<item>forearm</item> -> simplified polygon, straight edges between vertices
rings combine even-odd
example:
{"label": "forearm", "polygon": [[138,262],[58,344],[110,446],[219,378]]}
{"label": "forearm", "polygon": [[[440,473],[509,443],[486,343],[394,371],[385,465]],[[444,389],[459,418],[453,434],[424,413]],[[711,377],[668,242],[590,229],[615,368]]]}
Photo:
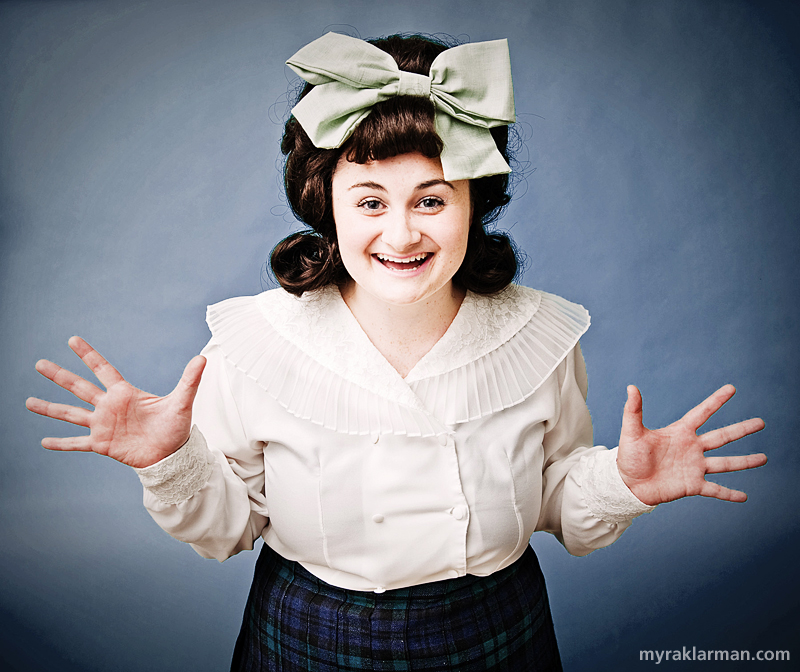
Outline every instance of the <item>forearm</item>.
{"label": "forearm", "polygon": [[221,561],[242,550],[250,549],[268,521],[264,507],[249,497],[247,483],[234,472],[224,455],[208,448],[201,432],[194,426],[189,440],[179,451],[151,467],[136,470],[144,486],[144,505],[158,525],[176,539],[190,543],[201,556],[215,558]]}
{"label": "forearm", "polygon": [[641,502],[633,495],[620,476],[616,463],[617,449],[609,450],[602,446],[594,446],[591,418],[584,399],[587,391],[584,362],[577,348],[566,360],[562,368],[557,373],[560,391],[556,414],[543,440],[545,455],[542,508],[537,528],[549,531],[556,535],[572,555],[584,555],[613,543],[630,524],[633,518],[652,509]]}
{"label": "forearm", "polygon": [[565,547],[571,554],[580,556],[609,545],[618,539],[629,526],[634,518],[653,509],[640,501],[632,494],[620,477],[616,464],[616,450],[607,450],[601,446],[583,455],[564,478],[560,510],[560,538]]}

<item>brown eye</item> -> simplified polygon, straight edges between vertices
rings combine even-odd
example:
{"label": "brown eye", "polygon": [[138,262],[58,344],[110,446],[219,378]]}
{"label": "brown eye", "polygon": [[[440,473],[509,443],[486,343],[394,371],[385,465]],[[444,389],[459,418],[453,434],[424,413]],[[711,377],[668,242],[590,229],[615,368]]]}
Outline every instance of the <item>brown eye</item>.
{"label": "brown eye", "polygon": [[444,204],[442,200],[438,198],[434,197],[426,197],[419,202],[421,206],[426,209],[434,209],[440,207]]}
{"label": "brown eye", "polygon": [[376,199],[365,199],[358,204],[358,206],[367,210],[373,211],[377,211],[382,207],[382,203]]}

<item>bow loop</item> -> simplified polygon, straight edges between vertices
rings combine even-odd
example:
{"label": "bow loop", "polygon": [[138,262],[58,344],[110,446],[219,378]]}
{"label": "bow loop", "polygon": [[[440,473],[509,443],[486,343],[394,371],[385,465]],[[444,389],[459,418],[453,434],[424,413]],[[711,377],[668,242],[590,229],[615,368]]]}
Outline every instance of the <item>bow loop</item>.
{"label": "bow loop", "polygon": [[509,52],[506,39],[462,45],[446,50],[437,56],[431,67],[432,88],[435,92],[437,106],[450,115],[469,123],[487,128],[515,122],[515,116]]}
{"label": "bow loop", "polygon": [[335,33],[328,33],[299,50],[287,63],[292,70],[315,87],[293,108],[292,113],[317,148],[336,148],[342,145],[378,102],[400,95],[429,97],[434,102],[436,130],[444,145],[441,159],[445,180],[471,179],[511,171],[497,148],[488,129],[514,122],[514,103],[507,40],[500,40],[462,45],[443,51],[433,61],[429,76],[399,70],[395,61],[388,53],[364,41]]}
{"label": "bow loop", "polygon": [[313,41],[299,50],[286,62],[293,71],[305,80],[314,85],[326,83],[335,80],[356,88],[380,88],[396,80],[400,70],[393,58],[387,53],[362,40],[331,32]]}

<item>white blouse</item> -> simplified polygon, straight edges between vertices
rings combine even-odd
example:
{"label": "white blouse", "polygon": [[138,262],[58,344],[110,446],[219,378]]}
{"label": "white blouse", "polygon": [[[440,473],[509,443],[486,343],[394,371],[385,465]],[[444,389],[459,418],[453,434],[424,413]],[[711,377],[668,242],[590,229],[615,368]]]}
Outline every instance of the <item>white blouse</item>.
{"label": "white blouse", "polygon": [[282,556],[297,561],[317,577],[338,587],[376,592],[470,574],[484,576],[508,566],[522,555],[534,530],[553,532],[571,554],[583,555],[614,542],[637,515],[652,509],[638,500],[625,485],[616,469],[616,451],[593,445],[591,420],[585,401],[587,382],[578,340],[590,324],[584,308],[547,293],[513,285],[488,297],[469,292],[448,331],[404,379],[375,349],[333,286],[297,298],[279,289],[224,301],[207,309],[212,338],[202,353],[208,360],[194,407],[192,437],[180,450],[156,464],[137,471],[145,487],[144,502],[155,521],[175,538],[190,543],[200,555],[221,560],[252,546],[258,536]]}

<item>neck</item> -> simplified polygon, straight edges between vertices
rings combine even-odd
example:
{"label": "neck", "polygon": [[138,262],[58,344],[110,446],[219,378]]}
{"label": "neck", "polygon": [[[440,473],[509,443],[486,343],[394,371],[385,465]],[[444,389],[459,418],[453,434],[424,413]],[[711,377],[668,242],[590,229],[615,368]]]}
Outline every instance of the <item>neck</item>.
{"label": "neck", "polygon": [[402,377],[406,376],[416,364],[435,344],[445,333],[455,317],[466,293],[451,284],[425,300],[406,305],[388,304],[359,289],[353,281],[341,288],[342,297],[355,318],[372,343]]}

